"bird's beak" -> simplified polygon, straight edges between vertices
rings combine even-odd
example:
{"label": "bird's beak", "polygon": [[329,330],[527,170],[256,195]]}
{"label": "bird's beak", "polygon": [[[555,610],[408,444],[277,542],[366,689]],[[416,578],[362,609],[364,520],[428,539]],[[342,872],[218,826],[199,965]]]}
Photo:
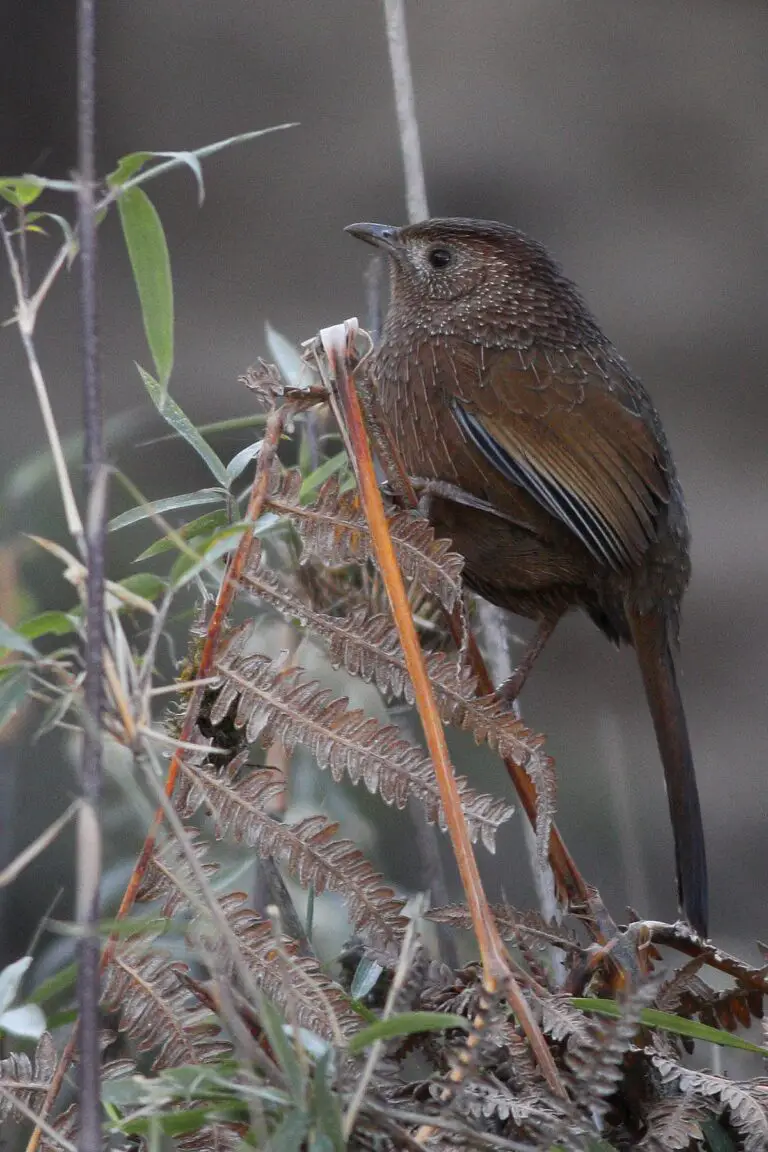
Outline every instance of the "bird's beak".
{"label": "bird's beak", "polygon": [[345,231],[353,236],[385,251],[391,255],[396,255],[401,248],[400,239],[400,230],[396,227],[373,223],[356,223],[346,227]]}

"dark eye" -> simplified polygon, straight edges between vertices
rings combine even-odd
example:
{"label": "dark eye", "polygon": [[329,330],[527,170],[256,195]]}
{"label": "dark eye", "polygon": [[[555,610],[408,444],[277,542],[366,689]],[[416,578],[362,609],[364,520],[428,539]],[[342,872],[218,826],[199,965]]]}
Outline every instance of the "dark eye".
{"label": "dark eye", "polygon": [[437,246],[429,250],[427,257],[432,267],[441,270],[450,265],[453,259],[452,253],[447,247]]}

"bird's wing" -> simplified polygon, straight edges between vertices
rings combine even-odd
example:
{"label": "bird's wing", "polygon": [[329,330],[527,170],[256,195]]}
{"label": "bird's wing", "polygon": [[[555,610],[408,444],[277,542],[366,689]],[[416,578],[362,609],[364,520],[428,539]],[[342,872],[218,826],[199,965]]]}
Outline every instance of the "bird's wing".
{"label": "bird's wing", "polygon": [[474,365],[457,365],[456,379],[471,379],[474,368],[476,385],[464,395],[454,394],[454,415],[465,436],[491,465],[510,482],[524,489],[575,534],[595,557],[615,570],[637,563],[656,536],[655,527],[660,505],[669,499],[669,484],[649,405],[622,364],[596,362],[577,352],[551,352],[485,351],[478,361],[476,350],[465,350]]}

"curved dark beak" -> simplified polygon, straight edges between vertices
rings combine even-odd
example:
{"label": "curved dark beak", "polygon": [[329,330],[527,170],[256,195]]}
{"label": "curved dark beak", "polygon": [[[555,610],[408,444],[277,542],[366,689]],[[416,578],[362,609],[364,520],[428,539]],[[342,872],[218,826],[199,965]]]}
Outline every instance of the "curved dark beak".
{"label": "curved dark beak", "polygon": [[355,237],[392,254],[396,253],[400,247],[399,236],[399,229],[393,226],[371,223],[356,223],[346,227],[345,231]]}

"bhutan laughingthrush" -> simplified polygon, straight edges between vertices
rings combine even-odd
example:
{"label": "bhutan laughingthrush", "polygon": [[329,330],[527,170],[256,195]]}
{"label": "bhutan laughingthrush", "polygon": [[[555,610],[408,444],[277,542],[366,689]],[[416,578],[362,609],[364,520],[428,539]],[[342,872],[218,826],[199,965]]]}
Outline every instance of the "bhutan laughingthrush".
{"label": "bhutan laughingthrush", "polygon": [[[387,253],[391,271],[391,299],[383,335],[373,363],[377,400],[437,533],[450,538],[464,558],[466,583],[492,603],[539,622],[539,641],[531,650],[528,664],[565,610],[582,607],[610,640],[635,647],[663,764],[674,836],[679,900],[688,921],[701,935],[707,935],[707,871],[700,807],[687,727],[671,652],[676,647],[681,600],[690,575],[688,524],[683,497],[660,418],[649,396],[599,328],[580,295],[540,244],[504,224],[463,219],[435,219],[402,228],[363,223],[346,230]],[[516,679],[512,690],[519,689],[526,667]]]}

